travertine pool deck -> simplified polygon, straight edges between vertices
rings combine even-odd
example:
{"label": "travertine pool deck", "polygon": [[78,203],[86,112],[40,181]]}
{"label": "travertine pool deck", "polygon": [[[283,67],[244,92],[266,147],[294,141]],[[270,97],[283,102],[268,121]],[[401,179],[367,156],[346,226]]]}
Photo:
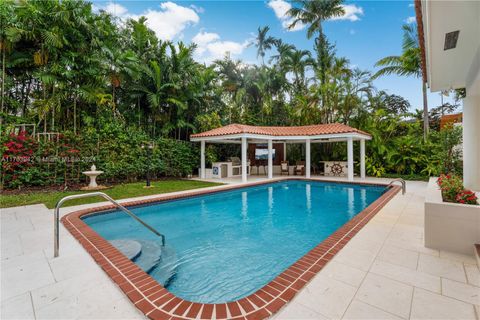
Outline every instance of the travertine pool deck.
{"label": "travertine pool deck", "polygon": [[[407,182],[407,195],[397,194],[310,282],[293,300],[273,318],[282,319],[479,319],[480,309],[480,274],[474,257],[428,249],[423,246],[423,205],[426,182]],[[53,260],[53,211],[41,205],[1,209],[1,319],[145,319],[142,315],[62,225],[60,231],[60,257]],[[80,209],[98,206],[99,203],[65,208],[61,210],[62,215]],[[386,181],[379,179],[367,179],[373,182]]]}

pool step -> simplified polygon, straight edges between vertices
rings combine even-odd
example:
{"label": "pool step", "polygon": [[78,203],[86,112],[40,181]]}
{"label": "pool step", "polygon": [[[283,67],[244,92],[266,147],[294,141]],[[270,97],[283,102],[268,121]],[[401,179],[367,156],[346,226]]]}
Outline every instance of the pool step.
{"label": "pool step", "polygon": [[113,240],[109,241],[113,246],[131,260],[133,260],[139,256],[141,254],[142,250],[142,245],[137,241],[129,239],[116,239],[118,240]]}
{"label": "pool step", "polygon": [[152,270],[151,275],[164,286],[166,287],[173,278],[176,272],[178,264],[178,259],[176,254],[173,248],[167,245],[162,248],[162,253],[160,262],[156,268]]}
{"label": "pool step", "polygon": [[160,244],[153,241],[145,240],[136,240],[141,244],[142,250],[141,254],[136,258],[132,260],[144,271],[148,273],[160,263],[161,257],[163,253],[163,249]]}
{"label": "pool step", "polygon": [[115,240],[111,240],[110,243],[147,273],[149,273],[160,283],[165,286],[169,284],[167,283],[174,277],[178,264],[178,260],[175,252],[173,248],[167,245],[163,247],[158,243],[154,241],[144,240],[122,239]]}

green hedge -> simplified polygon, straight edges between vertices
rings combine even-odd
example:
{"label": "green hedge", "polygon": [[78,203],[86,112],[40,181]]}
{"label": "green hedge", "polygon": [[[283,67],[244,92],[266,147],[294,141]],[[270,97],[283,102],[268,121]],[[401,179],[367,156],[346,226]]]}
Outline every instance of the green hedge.
{"label": "green hedge", "polygon": [[[33,186],[66,185],[86,182],[86,178],[81,172],[89,169],[93,163],[104,172],[99,178],[100,182],[109,183],[129,181],[144,179],[148,164],[153,178],[168,177],[185,177],[195,171],[199,163],[199,145],[190,142],[161,138],[151,141],[145,133],[134,128],[128,128],[118,123],[110,122],[102,125],[101,129],[90,128],[77,136],[67,132],[52,141],[37,141],[24,133],[10,134],[2,138],[2,187],[6,189],[29,187]],[[153,142],[153,147],[150,161],[148,161],[148,149],[140,146]]]}

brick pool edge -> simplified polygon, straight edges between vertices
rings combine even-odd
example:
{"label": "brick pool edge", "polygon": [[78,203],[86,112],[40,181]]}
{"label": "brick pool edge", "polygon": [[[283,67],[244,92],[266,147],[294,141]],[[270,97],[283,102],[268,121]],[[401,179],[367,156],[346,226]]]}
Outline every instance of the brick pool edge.
{"label": "brick pool edge", "polygon": [[[81,217],[103,211],[116,209],[114,205],[102,206],[73,212],[64,216],[61,221],[67,229],[90,254],[97,263],[110,277],[127,296],[137,308],[149,318],[155,320],[168,319],[265,319],[276,313],[290,301],[349,241],[385,204],[399,192],[400,187],[394,185],[386,192],[366,208],[320,243],[314,248],[260,289],[246,297],[232,302],[213,304],[191,302],[175,296],[120,252],[107,241],[81,220]],[[222,187],[212,190],[200,190],[188,191],[181,194],[160,196],[150,199],[121,203],[125,206],[136,206],[197,196],[280,181],[289,180],[288,178]],[[352,184],[378,185],[385,186],[380,184],[356,182]],[[322,181],[323,180],[298,178],[296,180]],[[324,182],[346,184],[351,182],[335,181]]]}

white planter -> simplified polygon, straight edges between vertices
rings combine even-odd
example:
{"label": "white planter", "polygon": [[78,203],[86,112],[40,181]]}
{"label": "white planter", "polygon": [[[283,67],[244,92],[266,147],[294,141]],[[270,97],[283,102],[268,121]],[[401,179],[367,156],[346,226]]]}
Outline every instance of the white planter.
{"label": "white planter", "polygon": [[431,177],[428,185],[425,203],[425,246],[429,248],[465,254],[472,255],[473,251],[473,245],[480,242],[480,206],[443,202],[441,192],[436,182],[437,178]]}

